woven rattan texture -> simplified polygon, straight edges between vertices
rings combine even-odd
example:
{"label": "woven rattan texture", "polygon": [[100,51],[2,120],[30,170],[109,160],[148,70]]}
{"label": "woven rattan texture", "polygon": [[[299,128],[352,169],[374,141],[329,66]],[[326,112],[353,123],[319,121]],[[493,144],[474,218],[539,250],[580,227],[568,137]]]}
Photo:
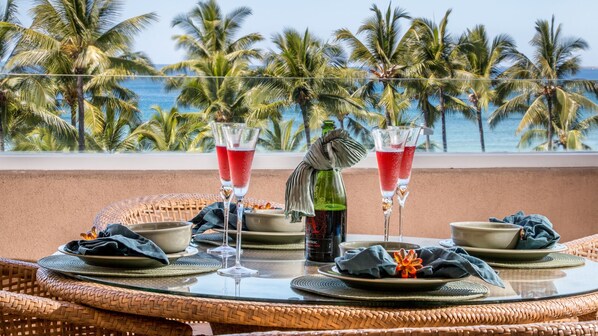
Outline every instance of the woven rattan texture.
{"label": "woven rattan texture", "polygon": [[[93,223],[98,227],[102,228],[111,223],[121,223],[125,225],[150,222],[171,221],[188,221],[195,217],[204,207],[213,203],[221,201],[221,197],[217,195],[211,195],[188,193],[181,194],[168,194],[145,196],[121,201],[111,204],[100,211],[96,216]],[[265,201],[247,198],[244,203],[248,206],[268,203]],[[277,203],[271,203],[276,207],[282,207],[282,205]]]}
{"label": "woven rattan texture", "polygon": [[587,258],[594,261],[598,261],[598,234],[582,238],[565,243],[568,248],[567,253]]}
{"label": "woven rattan texture", "polygon": [[372,328],[425,327],[488,324],[507,324],[528,323],[567,318],[588,314],[598,310],[598,293],[551,300],[543,300],[541,305],[533,301],[503,304],[467,305],[432,308],[410,309],[386,308],[344,307],[321,305],[281,304],[189,297],[138,291],[79,281],[40,268],[38,276],[45,289],[66,299],[88,304],[95,307],[147,316],[167,317],[186,321],[193,320],[202,320],[219,323],[233,323],[280,328],[309,329],[351,329],[367,327]]}
{"label": "woven rattan texture", "polygon": [[302,336],[353,336],[357,335],[378,336],[400,335],[417,336],[478,336],[476,335],[485,336],[489,335],[500,336],[523,335],[528,336],[583,336],[598,335],[598,322],[594,321],[590,322],[545,323],[535,324],[513,325],[497,325],[499,326],[488,325],[457,327],[417,328],[398,328],[379,330],[381,329],[319,331],[289,332],[274,331],[245,334],[233,334],[237,336],[289,336],[293,335]]}
{"label": "woven rattan texture", "polygon": [[48,293],[39,287],[36,277],[38,267],[34,264],[4,259],[0,259],[0,270],[2,289],[0,293],[0,335],[4,336],[21,335],[46,335],[50,336],[59,335],[63,336],[88,335],[188,335],[192,332],[189,326],[181,323],[155,318],[151,319],[127,314],[114,313],[87,307],[50,297]]}
{"label": "woven rattan texture", "polygon": [[292,288],[322,295],[351,300],[388,301],[442,301],[446,302],[455,301],[462,301],[481,297],[488,293],[488,289],[484,285],[473,283],[466,281],[460,281],[449,283],[436,290],[419,292],[413,290],[402,292],[374,291],[349,287],[342,280],[321,276],[304,276],[293,279],[291,283]]}
{"label": "woven rattan texture", "polygon": [[542,269],[559,268],[581,266],[585,263],[583,258],[575,255],[560,253],[553,253],[539,260],[525,261],[491,261],[487,260],[488,264],[495,267],[505,268],[526,269]]}

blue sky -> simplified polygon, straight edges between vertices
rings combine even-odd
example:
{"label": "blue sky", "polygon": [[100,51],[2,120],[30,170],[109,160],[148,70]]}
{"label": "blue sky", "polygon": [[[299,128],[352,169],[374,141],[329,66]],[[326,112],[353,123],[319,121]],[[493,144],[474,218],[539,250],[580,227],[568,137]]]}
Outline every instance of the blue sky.
{"label": "blue sky", "polygon": [[[598,37],[596,23],[596,16],[598,12],[598,1],[589,0],[411,0],[393,1],[393,5],[398,5],[405,9],[414,17],[424,17],[439,21],[447,9],[453,8],[449,23],[449,30],[456,36],[460,35],[465,29],[481,23],[485,24],[491,36],[501,33],[508,33],[513,37],[522,51],[529,55],[531,51],[528,43],[534,33],[534,24],[537,19],[549,19],[554,14],[558,23],[562,23],[565,36],[581,36],[590,44],[590,49],[582,54],[584,66],[598,66]],[[345,27],[353,31],[370,15],[370,9],[372,2],[385,9],[388,5],[389,1],[369,0],[303,0],[299,1],[283,0],[220,0],[219,3],[225,13],[236,7],[245,6],[250,7],[254,13],[243,25],[242,33],[258,32],[268,39],[258,46],[265,49],[272,47],[269,40],[272,35],[286,27],[292,27],[302,31],[307,28],[322,39],[330,39],[334,30]],[[171,36],[181,32],[169,26],[173,17],[190,9],[196,4],[197,0],[126,0],[123,18],[155,11],[160,17],[160,21],[138,36],[136,49],[146,52],[156,64],[172,63],[182,59],[184,53],[175,50]],[[31,0],[20,0],[20,7],[23,13],[30,6]],[[24,17],[23,23],[30,21]],[[408,27],[406,21],[402,27]]]}

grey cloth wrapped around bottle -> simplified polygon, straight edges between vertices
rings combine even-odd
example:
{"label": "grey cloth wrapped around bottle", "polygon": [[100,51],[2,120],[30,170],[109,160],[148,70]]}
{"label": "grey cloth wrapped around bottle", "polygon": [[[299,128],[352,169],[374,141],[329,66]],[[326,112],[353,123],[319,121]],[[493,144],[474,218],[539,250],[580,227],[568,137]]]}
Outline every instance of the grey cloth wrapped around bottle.
{"label": "grey cloth wrapped around bottle", "polygon": [[523,211],[520,211],[512,215],[505,217],[501,220],[493,217],[489,219],[491,222],[508,223],[514,224],[522,226],[523,233],[516,246],[515,249],[544,249],[549,248],[556,244],[560,240],[560,235],[555,231],[551,222],[545,216],[537,214],[525,215]]}
{"label": "grey cloth wrapped around bottle", "polygon": [[310,147],[302,161],[296,168],[288,179],[286,184],[285,201],[285,213],[292,216],[292,222],[299,222],[302,216],[315,216],[313,199],[315,176],[318,171],[347,168],[352,166],[367,156],[367,150],[359,143],[350,137],[346,131],[340,129],[336,129],[315,141]]}
{"label": "grey cloth wrapped around bottle", "polygon": [[141,256],[150,258],[158,261],[168,266],[169,261],[165,253],[154,242],[143,237],[120,224],[109,224],[105,230],[98,232],[98,239],[88,240],[78,240],[69,242],[65,245],[65,249],[72,253],[86,255],[111,256]]}
{"label": "grey cloth wrapped around bottle", "polygon": [[[466,251],[460,248],[445,249],[440,247],[427,247],[414,250],[418,257],[422,259],[423,268],[417,271],[418,278],[461,278],[470,275],[478,277],[490,284],[504,288],[503,282],[493,269],[485,262],[478,258],[468,255]],[[377,278],[395,276],[397,264],[392,256],[380,245],[371,246],[371,247],[348,251],[345,255],[335,259],[336,267],[342,271],[354,275],[368,275]]]}

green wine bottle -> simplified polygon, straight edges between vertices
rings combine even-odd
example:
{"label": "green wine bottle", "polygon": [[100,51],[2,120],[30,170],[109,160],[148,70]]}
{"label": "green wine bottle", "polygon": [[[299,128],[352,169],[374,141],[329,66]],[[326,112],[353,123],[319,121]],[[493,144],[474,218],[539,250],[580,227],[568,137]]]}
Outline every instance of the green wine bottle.
{"label": "green wine bottle", "polygon": [[[333,262],[334,258],[340,256],[339,243],[346,241],[347,223],[347,205],[345,188],[341,173],[339,169],[325,171],[318,171],[314,187],[314,199],[315,217],[306,217],[306,259],[311,261],[322,262]],[[323,125],[322,130],[322,137],[335,128],[334,121],[330,120],[326,120]]]}

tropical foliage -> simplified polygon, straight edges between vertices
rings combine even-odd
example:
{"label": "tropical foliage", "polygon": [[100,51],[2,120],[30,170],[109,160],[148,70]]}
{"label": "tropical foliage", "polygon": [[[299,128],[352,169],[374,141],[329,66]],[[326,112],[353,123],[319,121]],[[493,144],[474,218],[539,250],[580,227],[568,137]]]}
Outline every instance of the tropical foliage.
{"label": "tropical foliage", "polygon": [[[209,124],[213,121],[245,122],[263,129],[259,144],[263,150],[302,151],[310,145],[323,120],[334,119],[355,138],[367,145],[371,143],[370,130],[375,127],[420,123],[433,129],[440,122],[443,151],[447,151],[450,140],[447,130],[448,114],[458,114],[476,125],[482,152],[486,150],[485,123],[492,128],[510,118],[520,118],[516,132],[520,135],[519,148],[539,150],[588,150],[587,136],[598,126],[597,86],[592,81],[572,80],[581,67],[580,53],[589,47],[584,39],[564,36],[556,20],[537,20],[531,45],[534,50],[531,56],[519,52],[513,39],[505,34],[490,37],[483,25],[477,25],[458,35],[449,30],[450,9],[438,22],[424,18],[411,18],[405,9],[388,5],[385,9],[372,4],[369,15],[355,32],[343,27],[335,31],[330,43],[307,30],[287,28],[271,37],[272,48],[262,51],[256,47],[265,38],[257,32],[242,34],[244,22],[253,14],[250,8],[240,6],[224,14],[216,0],[200,0],[189,12],[179,14],[172,22],[176,47],[185,51],[185,59],[158,70],[144,53],[133,50],[136,37],[158,19],[155,12],[118,20],[124,0],[33,0],[31,26],[20,24],[15,0],[0,0],[0,119],[0,150],[55,151],[87,150],[111,153],[133,151],[211,151],[214,145]],[[140,98],[126,80],[137,75],[160,75],[167,74],[164,87],[178,95],[174,106],[154,106],[151,111],[140,111]],[[428,135],[422,149],[433,150],[438,146]]]}

